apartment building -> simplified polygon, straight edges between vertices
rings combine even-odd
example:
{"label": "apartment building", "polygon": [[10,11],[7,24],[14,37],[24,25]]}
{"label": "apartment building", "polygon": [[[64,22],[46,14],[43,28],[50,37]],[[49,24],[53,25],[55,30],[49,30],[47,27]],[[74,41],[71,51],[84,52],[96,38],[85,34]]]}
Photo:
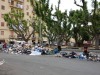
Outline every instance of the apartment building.
{"label": "apartment building", "polygon": [[18,38],[16,34],[11,30],[7,27],[7,23],[4,21],[3,14],[4,14],[8,13],[14,9],[22,10],[24,12],[25,16],[24,18],[27,20],[28,20],[33,16],[33,12],[30,2],[30,0],[0,0],[0,42],[8,42],[12,40],[16,40],[14,39]]}

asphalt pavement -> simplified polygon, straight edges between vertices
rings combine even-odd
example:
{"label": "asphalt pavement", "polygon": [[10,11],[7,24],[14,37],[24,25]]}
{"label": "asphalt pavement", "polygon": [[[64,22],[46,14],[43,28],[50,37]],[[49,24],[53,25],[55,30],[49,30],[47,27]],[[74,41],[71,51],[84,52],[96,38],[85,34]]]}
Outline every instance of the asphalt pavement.
{"label": "asphalt pavement", "polygon": [[83,60],[76,59],[62,58],[51,56],[46,55],[42,56],[34,56],[24,55],[20,55],[10,54],[0,53],[0,57],[4,59],[5,61],[5,63],[4,64],[0,66],[0,75],[100,75],[100,62],[95,62]]}

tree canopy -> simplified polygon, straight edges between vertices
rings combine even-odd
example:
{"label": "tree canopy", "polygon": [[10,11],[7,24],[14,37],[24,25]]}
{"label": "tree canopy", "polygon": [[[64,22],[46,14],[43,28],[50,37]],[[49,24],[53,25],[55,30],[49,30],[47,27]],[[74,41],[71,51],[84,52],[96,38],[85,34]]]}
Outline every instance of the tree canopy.
{"label": "tree canopy", "polygon": [[27,42],[30,38],[32,35],[34,31],[32,28],[32,31],[30,31],[30,27],[34,28],[33,27],[33,23],[31,23],[31,22],[24,19],[24,13],[22,11],[18,11],[14,10],[13,11],[4,15],[4,20],[6,21],[9,28],[10,29],[12,30],[25,41]]}
{"label": "tree canopy", "polygon": [[69,25],[67,17],[67,11],[63,12],[60,10],[59,11],[60,4],[60,0],[58,2],[58,6],[56,6],[55,11],[56,9],[55,13],[52,13],[53,8],[52,4],[50,7],[49,2],[49,0],[33,0],[35,1],[31,0],[30,0],[36,15],[40,18],[45,22],[46,26],[44,30],[45,34],[42,35],[44,35],[48,38],[50,42],[56,41],[58,44],[59,46],[63,40],[67,40],[65,41],[69,40],[70,34],[69,36],[70,32],[71,25]]}

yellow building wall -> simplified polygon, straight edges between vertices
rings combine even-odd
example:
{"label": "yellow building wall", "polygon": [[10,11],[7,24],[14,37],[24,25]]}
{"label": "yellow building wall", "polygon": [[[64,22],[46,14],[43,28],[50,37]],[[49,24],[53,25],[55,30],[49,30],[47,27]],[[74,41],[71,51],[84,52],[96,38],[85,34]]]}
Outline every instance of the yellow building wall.
{"label": "yellow building wall", "polygon": [[[3,0],[5,1],[1,0],[0,1],[0,40],[5,40],[6,42],[10,40],[9,37],[10,39],[11,32],[7,26],[7,24],[4,20],[2,16],[2,14],[5,14],[10,12],[11,10],[11,8],[17,9],[21,9],[23,12],[24,10],[25,18],[27,20],[31,19],[29,18],[32,17],[33,13],[32,15],[32,8],[29,1],[31,0],[13,0],[14,2],[13,6],[11,3],[11,0]],[[5,10],[2,10],[1,7],[2,5],[5,6]],[[1,26],[1,22],[4,22],[4,26]],[[4,31],[4,35],[1,35],[1,31]],[[17,36],[14,32],[14,37],[17,38]],[[27,12],[29,12],[29,15],[27,15]],[[32,29],[33,28],[30,28],[30,32]],[[28,4],[28,9],[27,7]],[[18,3],[18,4],[17,5],[17,3]]]}

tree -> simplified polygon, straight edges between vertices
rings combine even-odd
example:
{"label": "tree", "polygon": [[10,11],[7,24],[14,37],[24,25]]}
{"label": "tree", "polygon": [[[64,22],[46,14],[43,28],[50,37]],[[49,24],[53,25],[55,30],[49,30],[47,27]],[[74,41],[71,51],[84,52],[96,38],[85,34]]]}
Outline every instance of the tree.
{"label": "tree", "polygon": [[72,36],[75,40],[76,42],[76,46],[81,46],[82,45],[84,40],[88,41],[89,39],[90,41],[90,37],[88,31],[88,27],[89,29],[88,25],[86,26],[83,25],[84,15],[84,13],[82,9],[78,10],[71,10],[69,13],[69,22],[71,23],[72,27]]}
{"label": "tree", "polygon": [[[93,37],[91,38],[95,38],[95,48],[98,49],[99,49],[99,42],[100,30],[99,32],[100,28],[100,22],[99,24],[100,19],[99,21],[100,16],[100,12],[99,14],[100,9],[99,11],[99,5],[98,7],[99,3],[97,0],[92,0],[93,9],[91,15],[89,11],[88,13],[87,4],[86,0],[81,0],[82,4],[82,5],[77,4],[76,0],[74,0],[74,2],[77,6],[81,7],[84,13],[83,20],[83,24],[84,26],[89,28],[88,30],[87,30],[90,35]],[[90,27],[88,24],[89,22],[92,23]],[[87,25],[88,26],[86,26],[86,25]]]}
{"label": "tree", "polygon": [[59,9],[60,5],[59,7],[60,3],[60,0],[58,2],[58,7],[57,5],[55,13],[52,13],[53,7],[52,9],[52,4],[50,7],[49,4],[49,0],[37,0],[39,1],[35,0],[36,1],[31,0],[31,4],[32,4],[36,15],[43,20],[46,24],[46,26],[44,30],[44,34],[42,35],[44,35],[48,38],[49,42],[57,41],[59,46],[63,40],[68,40],[69,39],[70,27],[72,27],[68,24],[67,20],[68,22],[67,16],[67,12],[65,11],[66,12],[61,12]]}
{"label": "tree", "polygon": [[[39,26],[43,27],[41,28],[42,29],[42,32],[41,33],[43,36],[46,36],[48,39],[50,41],[52,38],[51,38],[52,34],[50,34],[51,32],[52,27],[49,28],[49,25],[51,25],[52,22],[51,22],[51,15],[52,15],[51,12],[52,12],[52,6],[51,6],[51,9],[49,9],[49,0],[39,0],[37,1],[37,0],[30,0],[31,3],[33,7],[33,9],[38,18],[39,19],[41,20],[41,23],[38,22],[38,25],[37,25],[38,27],[37,27],[38,33],[41,30],[39,29],[40,27]],[[45,22],[45,25],[43,23]],[[42,33],[43,31],[44,33]],[[48,20],[49,19],[49,21]],[[46,26],[44,27],[44,26]],[[39,20],[38,20],[39,21]],[[42,22],[43,22],[43,23]],[[50,23],[51,22],[51,23]],[[39,27],[39,28],[38,28]],[[45,32],[44,31],[45,31]],[[50,31],[50,32],[49,31]]]}
{"label": "tree", "polygon": [[51,11],[52,11],[52,5],[50,10],[49,5],[49,0],[30,0],[31,4],[33,7],[33,9],[36,15],[44,21],[45,20],[47,19],[44,19],[48,16],[48,12]]}
{"label": "tree", "polygon": [[91,15],[91,19],[90,19],[92,24],[91,29],[90,29],[93,36],[94,36],[95,42],[95,48],[98,49],[99,49],[99,45],[100,33],[100,10],[99,6],[100,6],[98,1],[97,0],[93,0],[92,2],[93,6],[92,14]]}
{"label": "tree", "polygon": [[71,29],[70,31],[71,27],[70,23],[68,23],[68,17],[66,9],[64,12],[61,12],[60,8],[59,10],[60,4],[60,0],[58,3],[58,7],[55,8],[56,10],[54,14],[54,17],[55,21],[54,19],[55,23],[55,31],[57,38],[58,45],[61,45],[63,41],[67,41],[66,42],[71,38],[70,34],[71,36]]}
{"label": "tree", "polygon": [[44,36],[44,30],[46,29],[46,25],[44,21],[43,23],[43,19],[42,21],[41,18],[37,17],[38,16],[34,14],[34,17],[33,15],[35,26],[34,27],[34,31],[39,34],[39,36],[38,41],[39,39],[38,43],[39,41],[41,45],[43,41],[43,37],[41,36]]}
{"label": "tree", "polygon": [[32,35],[34,31],[34,29],[31,30],[33,31],[30,31],[30,27],[33,28],[34,28],[34,27],[33,23],[34,25],[33,21],[31,24],[31,22],[24,19],[24,13],[22,11],[18,11],[14,10],[13,11],[9,13],[4,15],[4,20],[6,21],[9,28],[10,29],[12,30],[25,41],[28,42],[28,41]]}
{"label": "tree", "polygon": [[74,4],[75,4],[80,7],[83,11],[83,18],[82,22],[83,20],[83,25],[86,26],[88,25],[89,15],[89,14],[87,6],[87,1],[85,0],[81,0],[82,4],[82,5],[77,4],[76,0],[74,0]]}

